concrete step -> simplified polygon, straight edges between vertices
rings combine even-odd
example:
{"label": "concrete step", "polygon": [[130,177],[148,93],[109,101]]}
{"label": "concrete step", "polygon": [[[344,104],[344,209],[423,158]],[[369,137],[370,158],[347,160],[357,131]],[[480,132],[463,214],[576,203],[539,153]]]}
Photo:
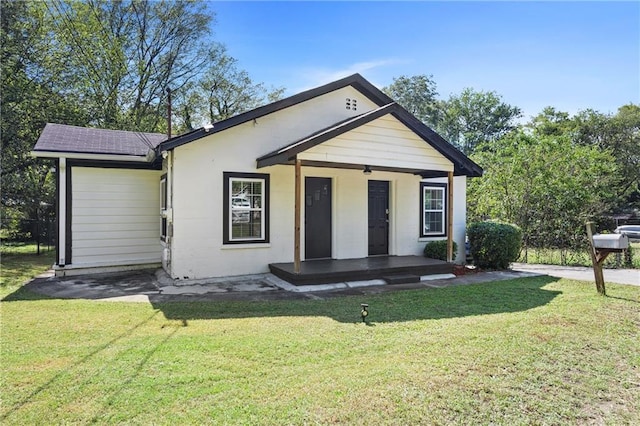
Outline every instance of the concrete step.
{"label": "concrete step", "polygon": [[420,282],[420,276],[411,274],[398,274],[396,275],[384,276],[383,279],[389,284],[394,284],[415,283]]}

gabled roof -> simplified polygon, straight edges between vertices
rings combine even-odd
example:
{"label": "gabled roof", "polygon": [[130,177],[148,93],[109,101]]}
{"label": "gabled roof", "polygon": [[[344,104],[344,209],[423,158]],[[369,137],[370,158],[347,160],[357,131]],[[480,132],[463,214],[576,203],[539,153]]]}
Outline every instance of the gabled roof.
{"label": "gabled roof", "polygon": [[157,147],[167,136],[163,134],[89,128],[51,123],[47,123],[40,136],[33,150],[35,154],[49,152],[89,154],[124,155],[145,157]]}
{"label": "gabled roof", "polygon": [[[278,164],[291,164],[296,155],[329,140],[366,124],[389,113],[454,164],[454,174],[475,177],[482,176],[483,171],[481,167],[474,162],[435,132],[395,102],[393,102],[373,110],[337,123],[261,157],[257,159],[257,168]],[[424,177],[435,177],[447,174],[431,171],[414,171]]]}
{"label": "gabled roof", "polygon": [[[32,152],[37,156],[49,157],[56,156],[60,153],[70,153],[88,156],[129,156],[128,161],[139,161],[154,162],[153,154],[172,149],[202,138],[329,93],[350,86],[359,91],[379,107],[373,110],[337,123],[257,159],[258,167],[263,167],[275,164],[290,164],[291,160],[299,153],[387,114],[392,115],[454,164],[455,175],[482,176],[482,169],[431,129],[358,74],[354,74],[342,79],[289,97],[221,121],[209,126],[169,139],[163,134],[89,128],[48,123],[43,131]],[[439,176],[441,172],[425,171],[415,171],[425,177]]]}
{"label": "gabled roof", "polygon": [[302,92],[292,96],[218,122],[214,123],[213,128],[208,129],[202,128],[166,141],[159,146],[158,150],[169,150],[204,137],[250,121],[323,95],[348,86],[352,86],[358,90],[379,106],[386,105],[394,101],[377,88],[370,83],[359,74],[354,74],[347,77],[319,87]]}

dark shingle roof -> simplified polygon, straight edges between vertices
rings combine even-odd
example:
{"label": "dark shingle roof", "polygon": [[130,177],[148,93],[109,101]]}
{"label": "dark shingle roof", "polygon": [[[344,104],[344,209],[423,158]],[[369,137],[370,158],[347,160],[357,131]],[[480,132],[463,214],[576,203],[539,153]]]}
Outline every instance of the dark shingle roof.
{"label": "dark shingle roof", "polygon": [[163,134],[89,128],[59,124],[47,123],[35,146],[33,151],[61,152],[76,153],[99,154],[126,155],[145,156],[168,137]]}

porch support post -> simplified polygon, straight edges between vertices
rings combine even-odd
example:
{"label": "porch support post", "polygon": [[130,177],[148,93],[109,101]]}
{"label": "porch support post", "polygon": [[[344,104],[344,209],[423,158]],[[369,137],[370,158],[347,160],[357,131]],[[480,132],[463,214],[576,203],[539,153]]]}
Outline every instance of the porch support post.
{"label": "porch support post", "polygon": [[301,160],[296,157],[295,160],[295,190],[294,213],[294,273],[299,274],[301,265],[300,254],[300,235],[301,213]]}
{"label": "porch support post", "polygon": [[453,213],[454,209],[453,202],[453,186],[454,176],[453,171],[448,171],[448,190],[447,213],[447,261],[452,262],[454,257],[453,254]]}

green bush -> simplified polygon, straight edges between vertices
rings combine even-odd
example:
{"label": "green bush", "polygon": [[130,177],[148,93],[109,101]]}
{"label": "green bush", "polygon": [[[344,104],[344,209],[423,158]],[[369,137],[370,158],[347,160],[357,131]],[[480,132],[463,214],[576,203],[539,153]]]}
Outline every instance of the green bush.
{"label": "green bush", "polygon": [[[447,240],[438,240],[429,242],[425,245],[424,252],[424,256],[429,258],[442,260],[447,261]],[[455,241],[453,243],[453,248],[454,258],[457,251],[457,245]]]}
{"label": "green bush", "polygon": [[498,222],[489,221],[485,222],[477,222],[470,225],[467,231],[470,244],[470,252],[474,263],[477,267],[495,269],[507,269],[510,263],[516,260],[520,253],[522,237],[522,232],[520,228],[514,225]]}

